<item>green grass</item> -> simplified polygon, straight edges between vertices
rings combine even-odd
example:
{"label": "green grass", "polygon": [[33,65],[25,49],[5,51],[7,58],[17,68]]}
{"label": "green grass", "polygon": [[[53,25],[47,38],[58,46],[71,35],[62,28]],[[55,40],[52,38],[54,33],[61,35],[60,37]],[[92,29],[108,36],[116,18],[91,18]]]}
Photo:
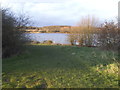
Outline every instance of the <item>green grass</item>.
{"label": "green grass", "polygon": [[117,63],[115,62],[117,59],[117,53],[114,53],[110,51],[102,51],[96,48],[81,47],[71,46],[57,46],[37,45],[28,45],[25,52],[22,55],[16,56],[6,59],[3,60],[3,74],[2,72],[3,79],[3,83],[2,87],[5,88],[106,88],[110,87],[117,88],[118,86],[118,70]]}

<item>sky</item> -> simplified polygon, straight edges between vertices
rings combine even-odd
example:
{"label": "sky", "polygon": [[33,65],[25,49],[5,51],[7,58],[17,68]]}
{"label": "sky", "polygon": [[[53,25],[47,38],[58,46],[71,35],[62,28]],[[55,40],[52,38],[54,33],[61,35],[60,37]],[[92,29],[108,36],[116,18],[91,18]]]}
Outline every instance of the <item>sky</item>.
{"label": "sky", "polygon": [[15,13],[19,15],[19,14],[24,13],[25,15],[30,17],[31,21],[33,26],[42,27],[42,26],[59,25],[70,25],[72,26],[77,25],[77,24],[82,18],[83,17],[88,15],[98,17],[100,22],[104,22],[106,20],[114,20],[118,15],[118,4],[119,0],[18,0],[2,0],[1,2],[1,6],[4,7],[11,8],[11,10]]}

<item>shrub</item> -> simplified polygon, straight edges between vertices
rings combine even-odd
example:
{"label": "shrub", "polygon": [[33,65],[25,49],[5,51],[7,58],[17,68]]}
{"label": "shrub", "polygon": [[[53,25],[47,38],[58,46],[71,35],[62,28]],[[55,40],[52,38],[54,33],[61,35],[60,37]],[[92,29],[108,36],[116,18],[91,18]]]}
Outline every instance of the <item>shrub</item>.
{"label": "shrub", "polygon": [[23,49],[24,44],[26,43],[27,39],[24,34],[24,30],[25,30],[23,27],[28,24],[28,18],[25,18],[25,16],[22,16],[22,15],[18,17],[14,16],[16,15],[8,9],[1,9],[2,11],[2,56],[3,58],[8,57],[12,55],[21,53],[21,52]]}
{"label": "shrub", "polygon": [[31,41],[27,44],[31,43],[29,44],[40,44],[42,42],[36,41]]}
{"label": "shrub", "polygon": [[53,44],[53,41],[49,40],[46,40],[42,42],[45,44]]}
{"label": "shrub", "polygon": [[117,50],[119,46],[120,36],[119,29],[117,28],[117,24],[116,24],[113,22],[105,22],[105,23],[101,28],[99,35],[99,39],[98,37],[100,43],[100,47],[104,49],[111,50]]}

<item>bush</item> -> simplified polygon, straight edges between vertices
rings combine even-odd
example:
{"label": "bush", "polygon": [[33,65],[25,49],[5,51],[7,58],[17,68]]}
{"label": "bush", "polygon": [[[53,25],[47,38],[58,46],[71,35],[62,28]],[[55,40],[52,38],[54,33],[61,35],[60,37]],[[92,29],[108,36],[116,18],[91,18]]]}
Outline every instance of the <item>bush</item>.
{"label": "bush", "polygon": [[45,44],[53,44],[53,41],[49,40],[46,40],[42,42]]}
{"label": "bush", "polygon": [[24,44],[26,43],[27,39],[24,34],[24,30],[25,30],[23,27],[28,24],[28,18],[25,18],[25,16],[22,16],[22,15],[18,17],[14,16],[16,15],[8,9],[1,9],[2,11],[2,57],[4,58],[6,57],[10,57],[12,55],[21,53],[23,49]]}
{"label": "bush", "polygon": [[118,50],[119,45],[120,37],[119,29],[117,28],[117,24],[116,24],[113,22],[105,22],[105,23],[102,27],[100,31],[99,36],[100,47],[104,49],[111,50]]}
{"label": "bush", "polygon": [[40,42],[38,41],[30,41],[30,44],[40,44]]}

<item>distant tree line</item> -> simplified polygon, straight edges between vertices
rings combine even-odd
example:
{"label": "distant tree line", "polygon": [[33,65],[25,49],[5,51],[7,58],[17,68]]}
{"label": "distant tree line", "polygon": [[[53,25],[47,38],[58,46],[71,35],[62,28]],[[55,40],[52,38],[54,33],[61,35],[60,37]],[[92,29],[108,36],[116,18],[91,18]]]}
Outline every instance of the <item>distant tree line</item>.
{"label": "distant tree line", "polygon": [[42,27],[38,27],[26,26],[28,27],[24,27],[26,28],[26,32],[29,32],[27,33],[32,32],[34,33],[35,32],[38,33],[36,32],[43,33],[69,33],[69,31],[71,27],[72,26],[48,26]]}
{"label": "distant tree line", "polygon": [[[25,29],[40,29],[38,27],[28,26],[24,26]],[[22,26],[21,28],[23,28]]]}

